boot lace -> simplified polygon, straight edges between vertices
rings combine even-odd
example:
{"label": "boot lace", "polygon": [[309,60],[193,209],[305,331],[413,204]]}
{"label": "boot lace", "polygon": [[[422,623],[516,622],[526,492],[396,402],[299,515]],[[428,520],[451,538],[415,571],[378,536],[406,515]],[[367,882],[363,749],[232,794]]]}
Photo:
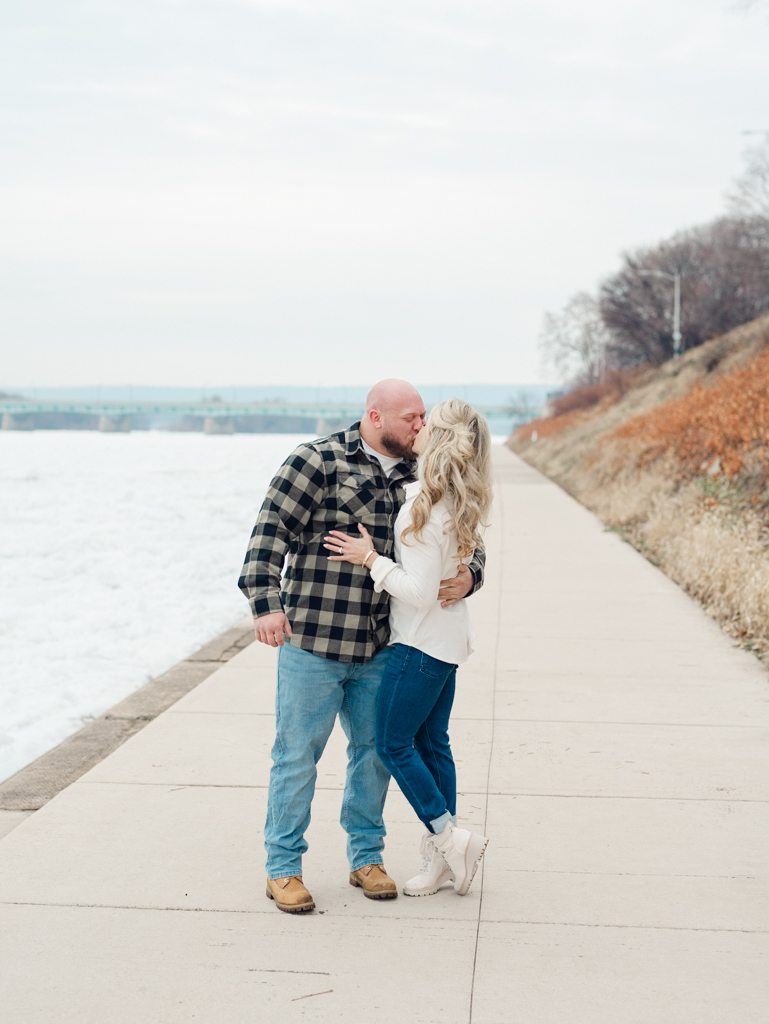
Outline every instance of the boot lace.
{"label": "boot lace", "polygon": [[430,871],[435,853],[435,848],[432,834],[424,834],[420,844],[420,854],[422,858],[422,865],[421,869],[423,874],[427,875]]}

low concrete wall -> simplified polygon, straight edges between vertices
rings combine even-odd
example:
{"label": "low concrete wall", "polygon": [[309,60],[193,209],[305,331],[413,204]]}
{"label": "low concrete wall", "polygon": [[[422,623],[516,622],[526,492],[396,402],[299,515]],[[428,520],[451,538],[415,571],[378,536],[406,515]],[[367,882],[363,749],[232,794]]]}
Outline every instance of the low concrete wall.
{"label": "low concrete wall", "polygon": [[246,617],[166,672],[152,680],[42,756],[0,784],[0,812],[30,812],[38,809],[112,752],[254,640],[252,618]]}

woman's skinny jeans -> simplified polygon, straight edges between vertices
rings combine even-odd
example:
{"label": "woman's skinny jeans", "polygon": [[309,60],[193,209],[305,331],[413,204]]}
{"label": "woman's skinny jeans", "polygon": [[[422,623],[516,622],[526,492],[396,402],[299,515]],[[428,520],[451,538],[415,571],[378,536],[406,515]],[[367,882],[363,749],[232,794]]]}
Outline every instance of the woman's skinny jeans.
{"label": "woman's skinny jeans", "polygon": [[456,813],[456,773],[449,742],[448,725],[455,692],[456,665],[445,663],[409,646],[395,644],[381,682],[377,704],[376,749],[382,762],[391,773],[423,824],[433,833],[441,832]]}

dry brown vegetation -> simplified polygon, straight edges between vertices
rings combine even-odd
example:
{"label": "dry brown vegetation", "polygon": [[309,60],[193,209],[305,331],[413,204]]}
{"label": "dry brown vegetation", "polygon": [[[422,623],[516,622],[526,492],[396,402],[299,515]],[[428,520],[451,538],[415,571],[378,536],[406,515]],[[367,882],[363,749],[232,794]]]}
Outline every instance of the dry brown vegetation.
{"label": "dry brown vegetation", "polygon": [[588,408],[581,397],[571,407],[561,399],[554,415],[518,429],[509,441],[511,448],[563,486],[629,540],[693,596],[736,637],[759,653],[769,650],[769,317],[763,317],[626,382],[624,393],[609,388]]}
{"label": "dry brown vegetation", "polygon": [[634,417],[615,429],[610,438],[629,441],[638,450],[641,466],[648,465],[664,454],[672,454],[678,463],[681,472],[689,476],[706,469],[717,462],[720,470],[729,478],[745,470],[750,461],[764,462],[769,436],[769,347],[747,364],[736,369],[707,386],[697,382],[689,393],[646,414]]}

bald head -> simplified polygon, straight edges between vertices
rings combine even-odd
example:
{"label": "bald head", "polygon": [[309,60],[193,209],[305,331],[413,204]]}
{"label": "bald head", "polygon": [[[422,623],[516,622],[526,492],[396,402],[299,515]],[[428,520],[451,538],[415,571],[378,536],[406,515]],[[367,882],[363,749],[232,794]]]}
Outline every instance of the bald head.
{"label": "bald head", "polygon": [[380,453],[405,459],[414,458],[412,443],[424,423],[425,409],[421,396],[409,382],[396,379],[387,379],[376,383],[367,396],[364,416],[361,422],[361,434],[366,443]]}
{"label": "bald head", "polygon": [[385,379],[374,385],[367,395],[365,408],[367,413],[373,410],[386,413],[398,407],[410,405],[417,406],[423,405],[421,397],[414,387],[406,381],[395,379]]}

